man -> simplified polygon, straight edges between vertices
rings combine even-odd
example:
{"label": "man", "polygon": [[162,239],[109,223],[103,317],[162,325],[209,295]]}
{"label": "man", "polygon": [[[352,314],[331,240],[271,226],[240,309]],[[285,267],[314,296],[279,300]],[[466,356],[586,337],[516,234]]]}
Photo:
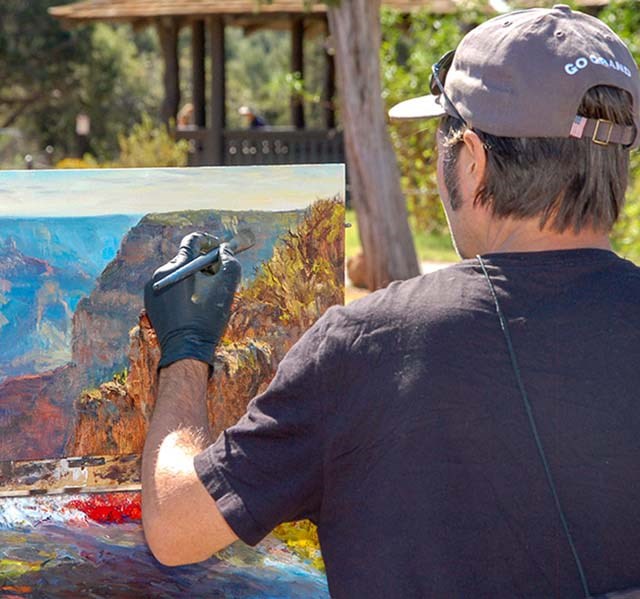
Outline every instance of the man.
{"label": "man", "polygon": [[[143,511],[146,536],[157,558],[170,565],[201,560],[238,538],[255,544],[279,522],[309,517],[318,524],[330,591],[337,598],[382,597],[583,597],[640,586],[640,405],[640,269],[612,253],[607,236],[623,205],[630,148],[640,144],[640,84],[638,70],[624,44],[599,20],[559,6],[509,13],[486,22],[468,34],[456,50],[433,67],[432,96],[411,100],[391,112],[400,117],[440,116],[438,180],[453,236],[463,262],[438,272],[395,284],[347,307],[330,309],[285,357],[269,389],[250,404],[247,415],[212,444],[206,433],[205,390],[208,370],[238,276],[237,262],[225,251],[222,272],[209,280],[202,274],[162,297],[147,292],[147,308],[162,343],[159,396],[143,459]],[[209,288],[210,316],[189,303],[192,285]],[[157,276],[190,259],[197,248],[197,236],[186,240],[179,257]]]}
{"label": "man", "polygon": [[255,129],[262,129],[267,127],[267,121],[261,116],[256,113],[254,109],[248,106],[243,105],[238,109],[238,113],[245,118],[247,125],[248,129],[254,130]]}

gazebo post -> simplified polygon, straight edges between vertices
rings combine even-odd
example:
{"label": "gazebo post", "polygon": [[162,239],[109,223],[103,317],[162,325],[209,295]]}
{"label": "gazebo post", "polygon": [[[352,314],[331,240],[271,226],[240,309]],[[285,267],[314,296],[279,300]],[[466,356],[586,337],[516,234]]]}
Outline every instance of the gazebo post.
{"label": "gazebo post", "polygon": [[336,125],[335,105],[336,85],[335,62],[333,51],[328,45],[325,49],[325,73],[322,100],[324,123],[325,129],[330,130],[335,129]]}
{"label": "gazebo post", "polygon": [[210,128],[211,134],[210,141],[211,147],[209,156],[212,165],[224,165],[224,135],[226,124],[226,87],[225,58],[225,26],[221,16],[217,15],[209,18],[208,22],[210,39],[211,65],[211,124]]}
{"label": "gazebo post", "polygon": [[205,83],[205,25],[203,20],[199,19],[192,22],[192,82],[194,115],[194,125],[199,128],[206,127]]}
{"label": "gazebo post", "polygon": [[180,98],[179,72],[178,49],[177,51],[179,27],[177,19],[169,17],[162,17],[157,22],[157,27],[164,63],[164,73],[163,77],[164,85],[164,97],[161,109],[161,117],[168,124],[172,119],[175,121],[179,108]]}
{"label": "gazebo post", "polygon": [[[294,74],[299,73],[302,79],[304,79],[304,17],[297,17],[292,20],[291,35],[291,70]],[[297,129],[305,129],[304,101],[302,95],[293,92],[291,100],[292,125]]]}

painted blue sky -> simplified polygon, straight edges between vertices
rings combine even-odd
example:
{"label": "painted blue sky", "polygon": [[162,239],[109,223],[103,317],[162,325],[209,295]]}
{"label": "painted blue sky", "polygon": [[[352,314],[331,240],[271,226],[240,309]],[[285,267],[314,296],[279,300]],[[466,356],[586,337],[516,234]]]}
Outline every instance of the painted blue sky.
{"label": "painted blue sky", "polygon": [[222,210],[287,210],[304,208],[319,198],[332,197],[339,193],[344,196],[344,166],[331,164],[307,166],[218,167],[190,168],[21,171],[0,171],[0,216],[13,217],[60,216],[95,216],[111,214],[140,214],[181,210],[215,209]]}

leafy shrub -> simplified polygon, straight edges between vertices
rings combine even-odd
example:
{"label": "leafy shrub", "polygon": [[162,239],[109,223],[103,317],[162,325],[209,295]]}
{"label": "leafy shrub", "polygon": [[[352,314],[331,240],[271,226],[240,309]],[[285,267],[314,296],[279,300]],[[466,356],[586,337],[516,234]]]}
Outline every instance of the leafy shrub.
{"label": "leafy shrub", "polygon": [[175,140],[170,130],[164,125],[157,125],[150,116],[144,114],[141,122],[134,125],[128,134],[118,134],[119,156],[116,160],[107,162],[100,162],[90,154],[86,154],[81,158],[66,158],[56,163],[56,168],[78,169],[87,168],[122,168],[145,167],[183,167],[187,165],[189,145],[186,140]]}
{"label": "leafy shrub", "polygon": [[163,125],[157,126],[151,118],[145,114],[140,122],[133,127],[128,135],[120,134],[118,140],[120,152],[118,160],[108,165],[114,167],[181,167],[187,165],[188,153],[188,142],[184,140],[175,141],[167,127]]}
{"label": "leafy shrub", "polygon": [[308,209],[304,220],[295,232],[289,232],[276,247],[272,258],[265,264],[246,294],[247,299],[254,299],[275,309],[281,322],[302,329],[308,328],[330,306],[343,301],[342,292],[343,277],[342,260],[344,249],[344,211],[339,200],[318,200]]}

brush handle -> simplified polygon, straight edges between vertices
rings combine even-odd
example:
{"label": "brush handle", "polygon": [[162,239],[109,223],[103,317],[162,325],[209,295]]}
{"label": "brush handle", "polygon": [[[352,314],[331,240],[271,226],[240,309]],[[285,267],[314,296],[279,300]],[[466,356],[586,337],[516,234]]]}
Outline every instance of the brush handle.
{"label": "brush handle", "polygon": [[[209,252],[198,257],[161,279],[155,282],[152,287],[155,292],[159,291],[211,266],[219,260],[219,248],[215,248]],[[255,243],[255,237],[252,231],[247,228],[238,232],[228,243],[231,250],[236,254],[252,247]]]}

